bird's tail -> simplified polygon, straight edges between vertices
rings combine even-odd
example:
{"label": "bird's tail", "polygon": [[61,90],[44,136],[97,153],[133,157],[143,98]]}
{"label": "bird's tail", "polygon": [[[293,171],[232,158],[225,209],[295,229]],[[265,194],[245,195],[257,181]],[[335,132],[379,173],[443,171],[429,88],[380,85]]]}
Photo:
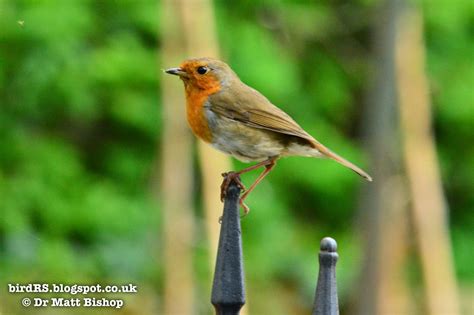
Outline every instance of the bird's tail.
{"label": "bird's tail", "polygon": [[332,159],[344,166],[350,169],[362,177],[371,182],[373,178],[360,168],[342,157],[333,152],[322,144],[315,140],[312,143],[313,147],[317,150],[324,156]]}

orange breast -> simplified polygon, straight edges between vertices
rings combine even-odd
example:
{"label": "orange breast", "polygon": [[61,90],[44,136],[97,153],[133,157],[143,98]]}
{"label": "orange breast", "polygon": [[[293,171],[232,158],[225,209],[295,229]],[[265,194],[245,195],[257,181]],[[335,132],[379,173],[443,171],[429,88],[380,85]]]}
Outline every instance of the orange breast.
{"label": "orange breast", "polygon": [[214,93],[218,91],[218,89],[214,89],[213,91],[207,90],[206,91],[198,89],[191,87],[186,88],[186,104],[187,120],[194,134],[201,139],[206,142],[211,143],[213,137],[211,132],[209,128],[208,122],[204,112],[204,105],[207,100],[209,95]]}

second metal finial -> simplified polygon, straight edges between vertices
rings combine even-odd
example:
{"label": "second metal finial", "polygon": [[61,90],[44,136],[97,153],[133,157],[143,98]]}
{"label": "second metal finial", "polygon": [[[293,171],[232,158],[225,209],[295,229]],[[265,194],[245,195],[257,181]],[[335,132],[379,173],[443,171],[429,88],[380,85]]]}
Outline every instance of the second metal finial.
{"label": "second metal finial", "polygon": [[337,244],[335,240],[329,237],[326,237],[321,240],[319,258],[319,273],[312,315],[339,315],[338,300],[336,278],[336,264],[338,259],[337,248]]}

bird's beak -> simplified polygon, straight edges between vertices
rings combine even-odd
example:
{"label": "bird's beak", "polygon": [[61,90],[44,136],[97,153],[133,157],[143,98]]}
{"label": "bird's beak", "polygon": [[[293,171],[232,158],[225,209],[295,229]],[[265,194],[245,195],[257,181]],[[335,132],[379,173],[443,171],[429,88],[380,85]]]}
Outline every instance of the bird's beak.
{"label": "bird's beak", "polygon": [[165,70],[166,73],[174,75],[177,75],[181,77],[187,77],[188,75],[184,70],[178,67],[174,68],[172,68]]}

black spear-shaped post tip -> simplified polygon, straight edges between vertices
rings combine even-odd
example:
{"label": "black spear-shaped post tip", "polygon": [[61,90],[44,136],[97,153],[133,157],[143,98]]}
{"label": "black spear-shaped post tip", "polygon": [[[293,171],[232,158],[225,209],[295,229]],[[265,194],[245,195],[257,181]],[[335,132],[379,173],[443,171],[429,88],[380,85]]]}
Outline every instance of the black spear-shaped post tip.
{"label": "black spear-shaped post tip", "polygon": [[212,291],[211,303],[214,305],[217,315],[230,315],[239,314],[240,310],[245,303],[244,275],[240,218],[239,208],[240,188],[235,182],[232,182],[227,189],[224,205],[223,215],[221,221],[221,226],[217,256]]}
{"label": "black spear-shaped post tip", "polygon": [[312,314],[315,315],[339,315],[338,300],[336,278],[336,264],[338,259],[337,248],[337,244],[335,240],[329,237],[326,237],[321,240],[319,258],[319,272]]}

